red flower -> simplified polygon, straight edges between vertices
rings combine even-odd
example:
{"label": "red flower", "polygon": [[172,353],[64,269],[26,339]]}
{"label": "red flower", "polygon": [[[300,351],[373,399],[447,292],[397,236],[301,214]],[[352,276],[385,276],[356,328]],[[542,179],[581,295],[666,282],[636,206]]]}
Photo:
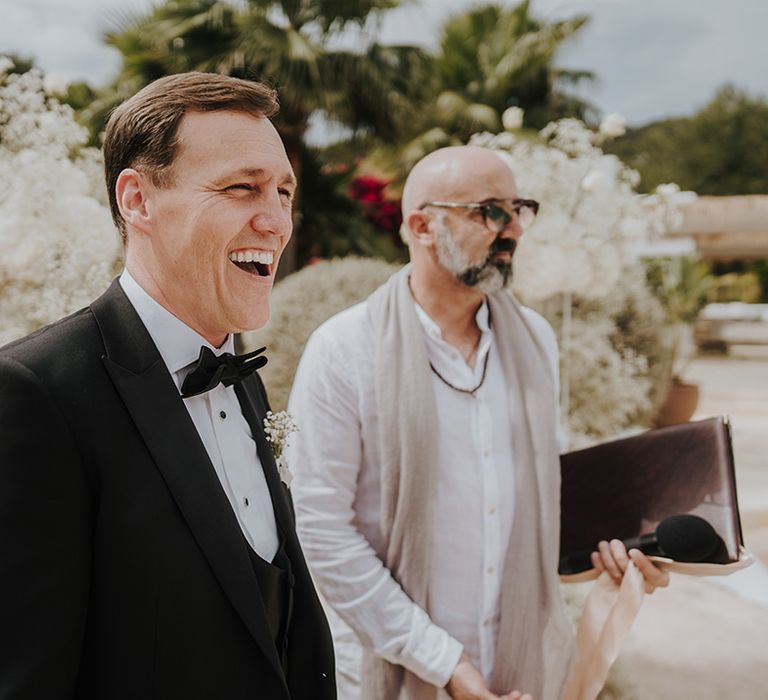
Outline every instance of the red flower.
{"label": "red flower", "polygon": [[371,223],[377,227],[392,234],[396,234],[401,224],[401,205],[400,200],[386,198],[385,192],[388,182],[373,176],[358,176],[351,181],[349,190],[350,196],[362,204],[364,216]]}

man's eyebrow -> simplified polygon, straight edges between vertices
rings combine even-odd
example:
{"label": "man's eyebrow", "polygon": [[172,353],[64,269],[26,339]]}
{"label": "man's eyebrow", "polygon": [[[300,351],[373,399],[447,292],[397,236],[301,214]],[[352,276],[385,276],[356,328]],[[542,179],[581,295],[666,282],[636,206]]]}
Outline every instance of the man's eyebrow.
{"label": "man's eyebrow", "polygon": [[253,177],[257,178],[262,176],[265,171],[261,168],[244,167],[237,170],[225,173],[213,181],[215,185],[221,184],[244,177]]}
{"label": "man's eyebrow", "polygon": [[[260,178],[265,174],[265,170],[261,168],[244,167],[228,173],[218,178],[213,182],[215,186],[221,185],[225,183],[245,177]],[[295,187],[297,183],[294,173],[288,173],[280,180],[283,184],[287,183]]]}
{"label": "man's eyebrow", "polygon": [[293,172],[289,172],[281,179],[281,184],[288,184],[295,188],[298,186],[297,180]]}

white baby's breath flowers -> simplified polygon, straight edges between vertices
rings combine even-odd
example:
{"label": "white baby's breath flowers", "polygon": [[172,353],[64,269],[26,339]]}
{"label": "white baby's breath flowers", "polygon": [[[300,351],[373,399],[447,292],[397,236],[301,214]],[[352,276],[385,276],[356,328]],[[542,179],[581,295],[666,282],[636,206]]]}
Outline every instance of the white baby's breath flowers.
{"label": "white baby's breath flowers", "polygon": [[59,73],[46,73],[43,78],[44,89],[50,94],[58,96],[61,95],[66,95],[70,82],[68,78],[64,75]]}
{"label": "white baby's breath flowers", "polygon": [[292,415],[286,411],[281,411],[276,413],[268,411],[263,421],[267,440],[270,444],[276,458],[281,458],[288,443],[288,437],[293,433],[298,431],[298,427]]}
{"label": "white baby's breath flowers", "polygon": [[289,487],[293,477],[285,459],[285,450],[288,445],[288,437],[299,429],[292,415],[286,411],[282,411],[275,413],[268,411],[263,421],[266,438],[273,451],[281,480]]}
{"label": "white baby's breath flowers", "polygon": [[675,196],[680,193],[680,187],[675,183],[664,183],[666,184],[661,184],[656,187],[655,192],[658,195],[663,198],[670,198]]}
{"label": "white baby's breath flowers", "polygon": [[604,153],[596,144],[596,134],[577,119],[564,119],[547,125],[541,132],[537,143],[508,132],[493,135],[485,133],[474,136],[469,143],[493,149],[514,171],[520,196],[537,199],[542,204],[536,222],[523,236],[515,256],[513,288],[524,301],[543,301],[558,294],[569,293],[593,299],[607,296],[619,281],[623,266],[632,263],[624,250],[630,240],[641,240],[671,229],[678,212],[671,186],[651,197],[640,197],[635,190],[638,174],[613,155]]}
{"label": "white baby's breath flowers", "polygon": [[522,127],[524,118],[524,109],[514,106],[506,109],[502,114],[502,124],[505,130],[510,131],[514,131],[519,129]]}
{"label": "white baby's breath flowers", "polygon": [[594,139],[594,135],[580,120],[573,118],[565,118],[549,124],[539,132],[541,139],[547,144],[571,157],[588,156],[592,151]]}
{"label": "white baby's breath flowers", "polygon": [[598,134],[605,139],[612,139],[620,137],[626,133],[626,121],[623,116],[617,113],[609,113],[604,116],[599,126]]}
{"label": "white baby's breath flowers", "polygon": [[23,74],[6,74],[12,62],[0,56],[0,346],[86,305],[107,287],[121,247],[107,207],[99,151],[86,147],[87,131],[76,122],[71,108],[50,97],[46,90],[42,73],[34,69]]}
{"label": "white baby's breath flowers", "polygon": [[599,169],[591,169],[585,176],[582,181],[581,186],[584,191],[587,192],[595,191],[599,187],[605,176]]}
{"label": "white baby's breath flowers", "polygon": [[526,290],[526,298],[533,299],[545,299],[551,296],[554,289],[563,289],[563,281],[567,274],[567,262],[563,249],[551,243],[543,242],[539,245],[519,246],[514,256],[514,287]]}
{"label": "white baby's breath flowers", "polygon": [[[613,155],[604,153],[598,144],[624,131],[623,119],[609,115],[597,133],[576,119],[562,119],[541,129],[538,142],[514,131],[475,135],[469,143],[492,149],[506,162],[515,174],[519,196],[539,200],[541,207],[536,221],[522,237],[514,257],[513,289],[523,302],[543,310],[559,335],[561,355],[561,407],[572,435],[610,436],[651,414],[655,386],[647,357],[624,343],[628,332],[616,319],[638,312],[633,332],[639,334],[644,322],[654,323],[657,305],[645,286],[645,273],[639,261],[631,254],[628,245],[673,229],[680,214],[674,186],[664,187],[649,196],[636,193],[640,175]],[[652,342],[642,345],[643,352],[653,353]],[[623,300],[621,309],[613,308],[617,299]]]}

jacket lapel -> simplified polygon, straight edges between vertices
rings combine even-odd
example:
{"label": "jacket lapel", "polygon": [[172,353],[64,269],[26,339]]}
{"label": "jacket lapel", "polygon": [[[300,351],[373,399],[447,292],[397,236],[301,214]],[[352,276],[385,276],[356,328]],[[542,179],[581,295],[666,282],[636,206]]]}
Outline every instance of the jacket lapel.
{"label": "jacket lapel", "polygon": [[191,531],[224,591],[251,634],[282,679],[283,673],[269,629],[261,595],[255,595],[258,585],[249,557],[246,540],[192,420],[183,403],[178,390],[150,336],[116,279],[105,294],[91,305],[105,345],[104,365],[153,458]]}

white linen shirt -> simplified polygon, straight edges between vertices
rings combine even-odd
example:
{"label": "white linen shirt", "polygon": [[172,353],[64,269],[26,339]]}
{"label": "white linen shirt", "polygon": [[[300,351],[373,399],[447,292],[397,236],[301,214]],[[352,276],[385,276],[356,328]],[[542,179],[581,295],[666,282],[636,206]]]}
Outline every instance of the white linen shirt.
{"label": "white linen shirt", "polygon": [[[279,545],[276,522],[272,503],[255,442],[250,427],[244,417],[233,386],[227,387],[220,384],[210,391],[183,400],[213,465],[217,476],[236,516],[245,538],[257,554],[267,561],[273,560]],[[179,391],[184,379],[198,359],[201,346],[207,346],[217,355],[233,351],[234,339],[230,334],[221,347],[217,349],[151,297],[134,279],[126,268],[118,279],[123,290],[147,329]]]}
{"label": "white linen shirt", "polygon": [[[499,619],[501,576],[513,520],[515,493],[515,464],[507,387],[485,303],[479,308],[476,319],[481,332],[475,367],[469,367],[455,348],[443,340],[439,327],[417,303],[415,308],[422,326],[430,362],[448,383],[465,390],[477,388],[473,396],[448,386],[432,373],[437,411],[439,476],[432,508],[429,596],[432,618],[408,597],[383,564],[384,554],[380,528],[380,458],[374,386],[374,337],[365,302],[340,313],[318,328],[309,340],[295,378],[289,408],[300,428],[286,454],[295,476],[292,486],[299,534],[319,589],[333,608],[328,615],[336,647],[341,698],[360,697],[344,688],[360,682],[361,642],[388,661],[399,664],[438,687],[446,685],[463,649],[488,682],[492,673]],[[550,324],[530,309],[523,309],[529,323],[540,336],[557,377],[557,345]]]}

